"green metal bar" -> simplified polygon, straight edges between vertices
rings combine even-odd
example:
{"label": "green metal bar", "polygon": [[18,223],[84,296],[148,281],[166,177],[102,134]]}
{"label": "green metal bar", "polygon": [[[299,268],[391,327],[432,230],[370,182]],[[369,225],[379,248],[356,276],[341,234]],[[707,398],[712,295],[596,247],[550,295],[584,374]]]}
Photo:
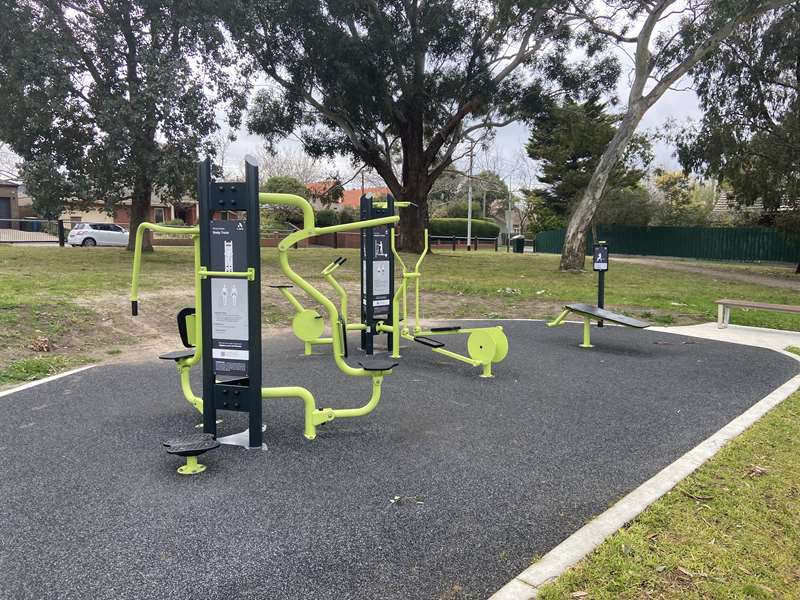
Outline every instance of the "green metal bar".
{"label": "green metal bar", "polygon": [[149,230],[160,233],[172,233],[180,235],[184,235],[199,236],[199,227],[180,227],[160,225],[147,222],[143,222],[137,228],[135,240],[130,299],[133,302],[138,302],[139,277],[141,269],[142,246],[143,238],[145,231]]}
{"label": "green metal bar", "polygon": [[[188,364],[188,360],[182,360],[184,361],[179,361],[178,366],[180,377],[181,388],[185,398],[196,410],[202,414],[203,410],[203,399],[194,395],[191,386],[190,377],[190,373],[192,365]],[[195,356],[197,357],[201,356],[200,352],[196,351]]]}
{"label": "green metal bar", "polygon": [[303,312],[304,308],[294,295],[286,288],[280,288],[281,292],[295,309],[298,312]]}
{"label": "green metal bar", "polygon": [[441,348],[431,348],[432,351],[454,359],[471,365],[476,367],[482,365],[481,362],[451,351]]}
{"label": "green metal bar", "polygon": [[379,402],[381,394],[381,385],[383,378],[382,376],[376,376],[372,378],[372,390],[371,397],[368,403],[359,408],[337,409],[331,409],[335,418],[347,418],[364,416],[372,412]]}
{"label": "green metal bar", "polygon": [[349,223],[329,226],[316,228],[310,237],[315,235],[319,235],[329,233],[338,233],[391,224],[399,222],[399,216],[388,216],[379,218],[360,221],[356,221]]}
{"label": "green metal bar", "polygon": [[340,312],[341,318],[345,324],[347,330],[349,328],[347,321],[348,304],[347,295],[345,290],[334,277],[331,272],[323,274],[328,282],[334,289],[338,295],[340,300]]}
{"label": "green metal bar", "polygon": [[554,327],[562,325],[564,321],[568,315],[571,311],[568,309],[564,309],[559,315],[556,319],[551,322],[547,323],[547,327]]}
{"label": "green metal bar", "polygon": [[579,347],[586,348],[591,348],[593,347],[590,341],[591,320],[589,316],[584,316],[583,331],[583,342]]}
{"label": "green metal bar", "polygon": [[205,267],[201,267],[199,271],[200,278],[203,279],[210,277],[239,278],[245,278],[249,281],[255,281],[255,269],[249,268],[244,272],[211,271]]}
{"label": "green metal bar", "polygon": [[395,231],[393,227],[390,232],[390,246],[392,253],[400,264],[402,269],[403,274],[405,275],[407,268],[402,258],[396,248],[395,235]]}
{"label": "green metal bar", "polygon": [[[331,409],[317,410],[315,400],[310,391],[305,388],[297,386],[288,386],[286,387],[276,387],[262,388],[261,392],[262,398],[269,399],[289,397],[295,397],[301,399],[304,404],[304,435],[307,439],[312,440],[316,438],[316,425],[333,419]],[[328,414],[331,418],[321,418]]]}

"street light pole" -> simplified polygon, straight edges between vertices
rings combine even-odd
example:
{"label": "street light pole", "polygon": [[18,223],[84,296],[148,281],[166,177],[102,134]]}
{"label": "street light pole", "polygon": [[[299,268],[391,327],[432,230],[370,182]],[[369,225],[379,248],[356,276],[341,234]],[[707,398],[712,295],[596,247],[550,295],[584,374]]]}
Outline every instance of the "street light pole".
{"label": "street light pole", "polygon": [[468,189],[467,231],[467,250],[471,250],[471,231],[472,209],[472,187],[473,165],[474,150],[475,142],[470,139],[471,143],[469,157]]}

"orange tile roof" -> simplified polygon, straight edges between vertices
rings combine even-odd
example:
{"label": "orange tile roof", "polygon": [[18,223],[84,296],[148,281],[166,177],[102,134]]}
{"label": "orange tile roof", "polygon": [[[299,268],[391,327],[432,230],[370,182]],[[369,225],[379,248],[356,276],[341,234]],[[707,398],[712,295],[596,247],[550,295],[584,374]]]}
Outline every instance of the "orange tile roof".
{"label": "orange tile roof", "polygon": [[[357,208],[360,207],[360,199],[362,195],[362,190],[360,187],[353,189],[345,189],[343,195],[341,202],[346,206]],[[371,193],[375,196],[382,196],[391,193],[389,187],[369,187],[363,189],[363,194],[367,194]]]}

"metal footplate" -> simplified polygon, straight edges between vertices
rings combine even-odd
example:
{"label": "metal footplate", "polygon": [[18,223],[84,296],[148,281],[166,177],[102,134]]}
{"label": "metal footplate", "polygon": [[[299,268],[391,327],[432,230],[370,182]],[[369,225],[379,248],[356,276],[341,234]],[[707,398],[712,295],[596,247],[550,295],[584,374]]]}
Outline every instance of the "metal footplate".
{"label": "metal footplate", "polygon": [[158,359],[178,361],[195,356],[195,349],[184,349],[180,350],[174,351],[159,355]]}
{"label": "metal footplate", "polygon": [[414,336],[413,341],[432,348],[441,348],[445,346],[443,342],[428,337],[422,336]]}
{"label": "metal footplate", "polygon": [[358,362],[359,366],[366,371],[375,372],[388,371],[396,367],[400,363],[386,359],[374,358],[376,359],[363,359]]}
{"label": "metal footplate", "polygon": [[191,475],[200,473],[206,470],[206,467],[198,462],[197,457],[206,452],[218,448],[221,444],[210,434],[205,433],[186,436],[182,438],[175,438],[164,441],[163,444],[169,454],[185,457],[187,460],[186,464],[176,469],[178,473],[184,475]]}

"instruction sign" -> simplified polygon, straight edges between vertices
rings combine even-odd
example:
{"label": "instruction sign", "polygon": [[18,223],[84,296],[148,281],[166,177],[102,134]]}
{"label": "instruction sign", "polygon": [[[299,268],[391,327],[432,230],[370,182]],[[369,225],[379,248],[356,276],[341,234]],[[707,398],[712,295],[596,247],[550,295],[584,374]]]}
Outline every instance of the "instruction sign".
{"label": "instruction sign", "polygon": [[210,270],[214,271],[237,272],[243,272],[247,270],[247,254],[246,245],[247,241],[246,230],[247,222],[242,220],[212,220],[210,224]]}
{"label": "instruction sign", "polygon": [[[388,226],[378,226],[373,229],[372,236],[372,288],[371,293],[373,313],[373,317],[382,318],[388,318],[391,301],[390,260],[390,231]],[[362,265],[362,273],[364,287],[366,288],[366,260]],[[366,294],[363,301],[366,302]]]}
{"label": "instruction sign", "polygon": [[[236,376],[247,376],[249,359],[248,284],[247,278],[211,277],[210,281],[211,291],[211,316],[212,368],[215,375]],[[246,221],[210,221],[210,270],[229,272],[245,272],[247,268]]]}
{"label": "instruction sign", "polygon": [[593,271],[607,271],[609,264],[609,254],[608,247],[603,244],[597,244],[593,246]]}

